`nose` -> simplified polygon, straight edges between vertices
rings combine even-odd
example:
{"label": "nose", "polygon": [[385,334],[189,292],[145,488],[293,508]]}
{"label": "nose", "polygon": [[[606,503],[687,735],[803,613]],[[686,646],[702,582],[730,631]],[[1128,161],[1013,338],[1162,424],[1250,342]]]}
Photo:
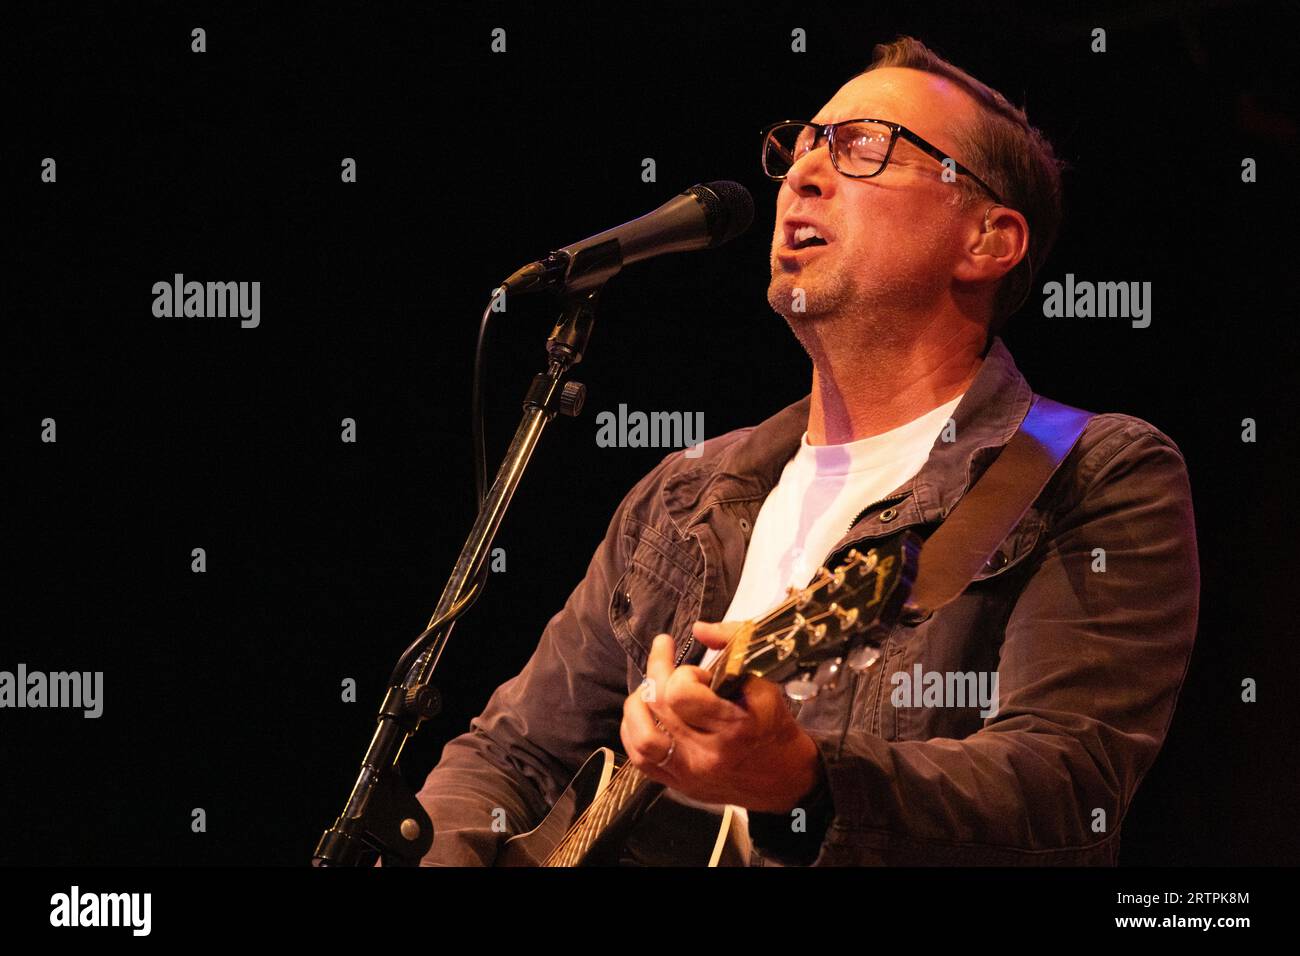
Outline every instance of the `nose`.
{"label": "nose", "polygon": [[787,173],[784,183],[798,196],[809,196],[828,197],[833,190],[835,181],[839,176],[832,163],[828,146],[824,141],[820,146],[808,152],[798,159]]}

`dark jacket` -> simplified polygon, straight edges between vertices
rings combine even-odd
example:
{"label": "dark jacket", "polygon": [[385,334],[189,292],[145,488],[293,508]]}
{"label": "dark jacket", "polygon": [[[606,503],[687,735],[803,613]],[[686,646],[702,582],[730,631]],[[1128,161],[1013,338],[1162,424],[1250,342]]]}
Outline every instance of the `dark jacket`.
{"label": "dark jacket", "polygon": [[[1197,621],[1199,574],[1189,482],[1183,458],[1172,440],[1144,421],[1118,413],[1097,415],[1029,513],[963,595],[920,623],[893,626],[875,667],[802,705],[796,718],[818,744],[829,782],[829,825],[795,838],[785,816],[750,814],[756,864],[1114,864],[1122,819],[1164,740],[1189,660]],[[435,823],[436,837],[425,864],[489,864],[501,839],[535,826],[587,755],[602,745],[618,749],[623,700],[637,688],[653,636],[668,631],[678,642],[678,660],[697,664],[705,649],[690,637],[692,621],[720,621],[736,591],[753,523],[808,425],[809,396],[759,424],[707,440],[699,458],[675,451],[636,484],[617,509],[583,579],[549,623],[525,669],[499,687],[469,731],[449,742],[418,796]],[[937,441],[921,472],[887,498],[869,503],[823,564],[830,564],[848,548],[912,527],[924,536],[933,531],[1016,430],[1031,404],[1032,391],[997,338],[954,415],[956,441]],[[998,672],[1000,708],[987,719],[971,708],[894,706],[892,675],[919,665],[926,672]]]}

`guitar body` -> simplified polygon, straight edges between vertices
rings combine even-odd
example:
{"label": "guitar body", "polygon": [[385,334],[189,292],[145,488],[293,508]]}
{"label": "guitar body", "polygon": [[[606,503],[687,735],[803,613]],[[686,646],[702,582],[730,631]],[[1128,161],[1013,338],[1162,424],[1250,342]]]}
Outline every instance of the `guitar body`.
{"label": "guitar body", "polygon": [[591,755],[539,825],[532,830],[508,839],[497,856],[494,866],[741,866],[747,864],[747,852],[732,807],[710,808],[680,802],[660,788],[622,809],[615,819],[606,824],[592,845],[560,862],[548,859],[582,816],[608,786],[625,758],[608,748],[602,748]]}
{"label": "guitar body", "polygon": [[506,841],[499,852],[494,866],[503,867],[524,866],[542,866],[547,858],[608,783],[616,768],[615,753],[607,748],[602,748],[591,755],[539,825],[532,830],[515,836]]}

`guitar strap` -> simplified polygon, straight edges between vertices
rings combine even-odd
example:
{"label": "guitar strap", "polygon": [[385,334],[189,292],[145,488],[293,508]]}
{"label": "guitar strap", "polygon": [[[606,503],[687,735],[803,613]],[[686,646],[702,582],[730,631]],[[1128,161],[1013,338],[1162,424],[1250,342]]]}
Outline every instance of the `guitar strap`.
{"label": "guitar strap", "polygon": [[921,548],[916,579],[908,602],[923,619],[961,594],[1017,526],[1080,437],[1093,414],[1038,396],[1015,434]]}

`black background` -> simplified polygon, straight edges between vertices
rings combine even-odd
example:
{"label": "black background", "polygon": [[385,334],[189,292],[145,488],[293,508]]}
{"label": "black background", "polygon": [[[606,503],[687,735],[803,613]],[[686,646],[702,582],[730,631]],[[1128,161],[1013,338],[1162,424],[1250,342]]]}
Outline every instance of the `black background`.
{"label": "black background", "polygon": [[[1297,863],[1293,486],[1295,313],[1290,266],[1297,148],[1294,9],[1267,3],[1112,3],[1066,8],[977,4],[321,5],[299,9],[160,3],[30,10],[7,29],[5,191],[12,246],[4,289],[7,566],[0,669],[105,671],[104,716],[90,721],[75,711],[3,710],[5,863],[303,864],[345,799],[395,656],[424,625],[473,518],[468,382],[478,315],[499,279],[550,249],[649,211],[694,182],[734,178],[752,189],[760,211],[750,233],[721,250],[642,263],[608,285],[588,357],[575,376],[588,386],[587,411],[548,428],[499,538],[508,566],[456,630],[438,671],[447,707],[407,749],[403,769],[418,787],[445,740],[462,731],[496,684],[516,672],[582,573],[618,501],[664,450],[598,448],[594,415],[604,409],[703,411],[709,437],[763,419],[807,392],[810,364],[764,296],[776,189],[758,170],[758,129],[772,119],[810,115],[870,59],[872,44],[908,31],[1020,103],[1070,162],[1065,228],[1030,300],[1004,337],[1035,389],[1074,405],[1141,416],[1175,438],[1187,458],[1196,502],[1204,594],[1198,643],[1169,738],[1123,826],[1125,864]],[[495,470],[551,323],[548,303],[518,301],[494,328],[489,357],[489,457]],[[1070,272],[1081,279],[1152,282],[1153,323],[1041,317],[1041,284]],[[198,281],[262,281],[261,327],[241,330],[237,319],[155,319],[151,287],[178,272]],[[808,53],[789,52],[792,28],[808,30]],[[342,157],[357,159],[358,183],[340,183]],[[357,444],[339,441],[341,418],[357,419]],[[1259,703],[1239,701],[1244,677],[1259,681]],[[40,442],[42,418],[57,419],[58,444]],[[507,29],[507,53],[490,53],[490,30]],[[1240,182],[1244,156],[1258,160],[1259,182]],[[45,156],[58,160],[57,184],[39,182]],[[190,572],[193,547],[207,549],[208,573]],[[1258,443],[1240,441],[1242,418],[1258,420]],[[1108,30],[1108,52],[1089,52],[1095,26]],[[341,680],[358,683],[359,703],[340,703]],[[191,53],[191,28],[207,30],[207,53]],[[207,810],[207,833],[190,832],[192,808]],[[642,158],[656,159],[658,182],[641,182]]]}

